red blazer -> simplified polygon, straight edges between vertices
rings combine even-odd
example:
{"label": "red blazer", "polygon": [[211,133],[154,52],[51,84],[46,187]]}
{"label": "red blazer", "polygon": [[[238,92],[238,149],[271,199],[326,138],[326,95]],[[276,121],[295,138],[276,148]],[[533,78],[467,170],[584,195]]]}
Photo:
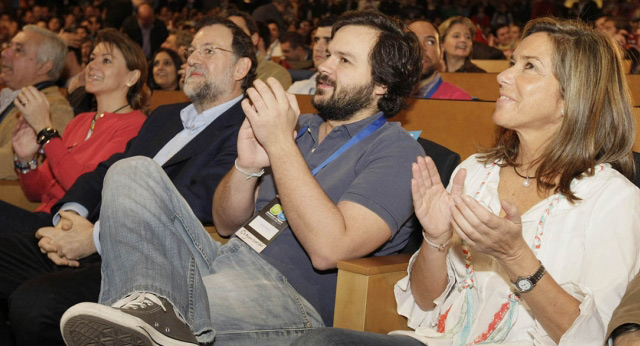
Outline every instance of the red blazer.
{"label": "red blazer", "polygon": [[146,117],[142,112],[138,111],[124,114],[105,113],[103,117],[98,119],[91,137],[85,141],[88,132],[95,112],[83,113],[74,118],[67,126],[61,139],[57,138],[51,140],[45,147],[46,160],[36,169],[24,174],[19,174],[22,189],[29,200],[42,202],[36,211],[41,212],[49,212],[51,208],[66,192],[81,174],[94,170],[99,163],[109,158],[115,153],[124,151],[126,145],[129,140],[137,135]]}

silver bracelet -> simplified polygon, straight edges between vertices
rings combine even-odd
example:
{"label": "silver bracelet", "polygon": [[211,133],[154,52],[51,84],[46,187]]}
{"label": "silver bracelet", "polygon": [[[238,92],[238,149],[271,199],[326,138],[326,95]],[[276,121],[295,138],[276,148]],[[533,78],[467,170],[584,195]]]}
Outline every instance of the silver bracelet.
{"label": "silver bracelet", "polygon": [[243,174],[247,176],[248,177],[244,180],[248,180],[254,177],[258,178],[262,176],[265,172],[264,168],[260,171],[257,173],[252,173],[246,172],[239,168],[239,167],[237,164],[237,157],[234,164],[236,169]]}
{"label": "silver bracelet", "polygon": [[447,246],[450,242],[453,237],[453,235],[447,240],[443,243],[439,244],[436,244],[428,240],[425,234],[424,230],[423,229],[422,234],[424,239],[427,244],[432,247],[436,249],[440,252],[444,252]]}

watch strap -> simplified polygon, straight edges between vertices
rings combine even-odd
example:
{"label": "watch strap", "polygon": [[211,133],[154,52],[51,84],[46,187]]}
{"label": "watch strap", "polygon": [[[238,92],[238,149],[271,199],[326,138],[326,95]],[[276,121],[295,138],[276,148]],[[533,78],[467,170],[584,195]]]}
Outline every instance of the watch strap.
{"label": "watch strap", "polygon": [[[530,276],[520,277],[519,276],[514,284],[514,285],[519,292],[522,293],[526,293],[531,291],[541,279],[544,275],[546,273],[546,269],[543,264],[539,261],[540,265],[540,266],[535,273]],[[527,290],[521,290],[517,283],[522,280],[526,280],[530,282],[531,283],[531,287]]]}

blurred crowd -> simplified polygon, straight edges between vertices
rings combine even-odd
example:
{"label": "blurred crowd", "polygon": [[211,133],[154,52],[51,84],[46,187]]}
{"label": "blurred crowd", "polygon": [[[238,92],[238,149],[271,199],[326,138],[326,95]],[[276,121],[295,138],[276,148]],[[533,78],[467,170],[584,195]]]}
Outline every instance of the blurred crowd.
{"label": "blurred crowd", "polygon": [[[156,82],[152,68],[170,68],[169,74],[177,73],[180,68],[178,64],[193,34],[193,24],[206,15],[223,14],[236,10],[251,13],[258,23],[258,29],[269,29],[269,42],[262,42],[266,59],[275,61],[290,71],[294,81],[309,77],[308,73],[296,74],[297,70],[312,69],[313,34],[321,19],[350,10],[376,9],[384,13],[404,19],[407,23],[424,18],[437,27],[449,18],[461,16],[470,19],[474,49],[471,59],[509,59],[518,42],[523,25],[531,19],[549,15],[564,18],[579,18],[590,23],[615,38],[626,52],[626,57],[634,61],[632,74],[640,72],[637,61],[640,57],[640,2],[627,0],[609,1],[565,0],[502,1],[492,0],[250,0],[11,0],[0,1],[0,45],[4,48],[25,24],[34,24],[60,34],[77,56],[78,68],[87,64],[93,40],[100,29],[111,27],[122,30],[141,45],[146,56],[150,61],[149,85],[154,89],[176,90],[180,86],[173,80]],[[480,43],[502,51],[504,55],[486,54],[475,46]],[[67,86],[77,71],[67,67],[61,83]],[[288,48],[282,51],[282,43]]]}

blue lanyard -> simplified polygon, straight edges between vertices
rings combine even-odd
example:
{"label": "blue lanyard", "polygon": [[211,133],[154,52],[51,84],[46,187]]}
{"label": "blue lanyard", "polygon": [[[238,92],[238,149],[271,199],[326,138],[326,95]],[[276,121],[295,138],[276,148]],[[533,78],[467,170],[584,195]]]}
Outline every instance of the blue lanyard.
{"label": "blue lanyard", "polygon": [[439,77],[435,84],[431,87],[429,91],[425,96],[424,98],[430,99],[432,96],[438,89],[442,82],[443,81],[441,76],[439,76]]}
{"label": "blue lanyard", "polygon": [[[339,148],[329,157],[322,163],[312,170],[312,175],[315,176],[322,169],[337,158],[347,150],[360,141],[372,134],[380,128],[387,122],[385,116],[381,115],[380,117],[366,127],[360,131],[353,137]],[[309,126],[305,126],[299,131],[296,139],[306,132]]]}

